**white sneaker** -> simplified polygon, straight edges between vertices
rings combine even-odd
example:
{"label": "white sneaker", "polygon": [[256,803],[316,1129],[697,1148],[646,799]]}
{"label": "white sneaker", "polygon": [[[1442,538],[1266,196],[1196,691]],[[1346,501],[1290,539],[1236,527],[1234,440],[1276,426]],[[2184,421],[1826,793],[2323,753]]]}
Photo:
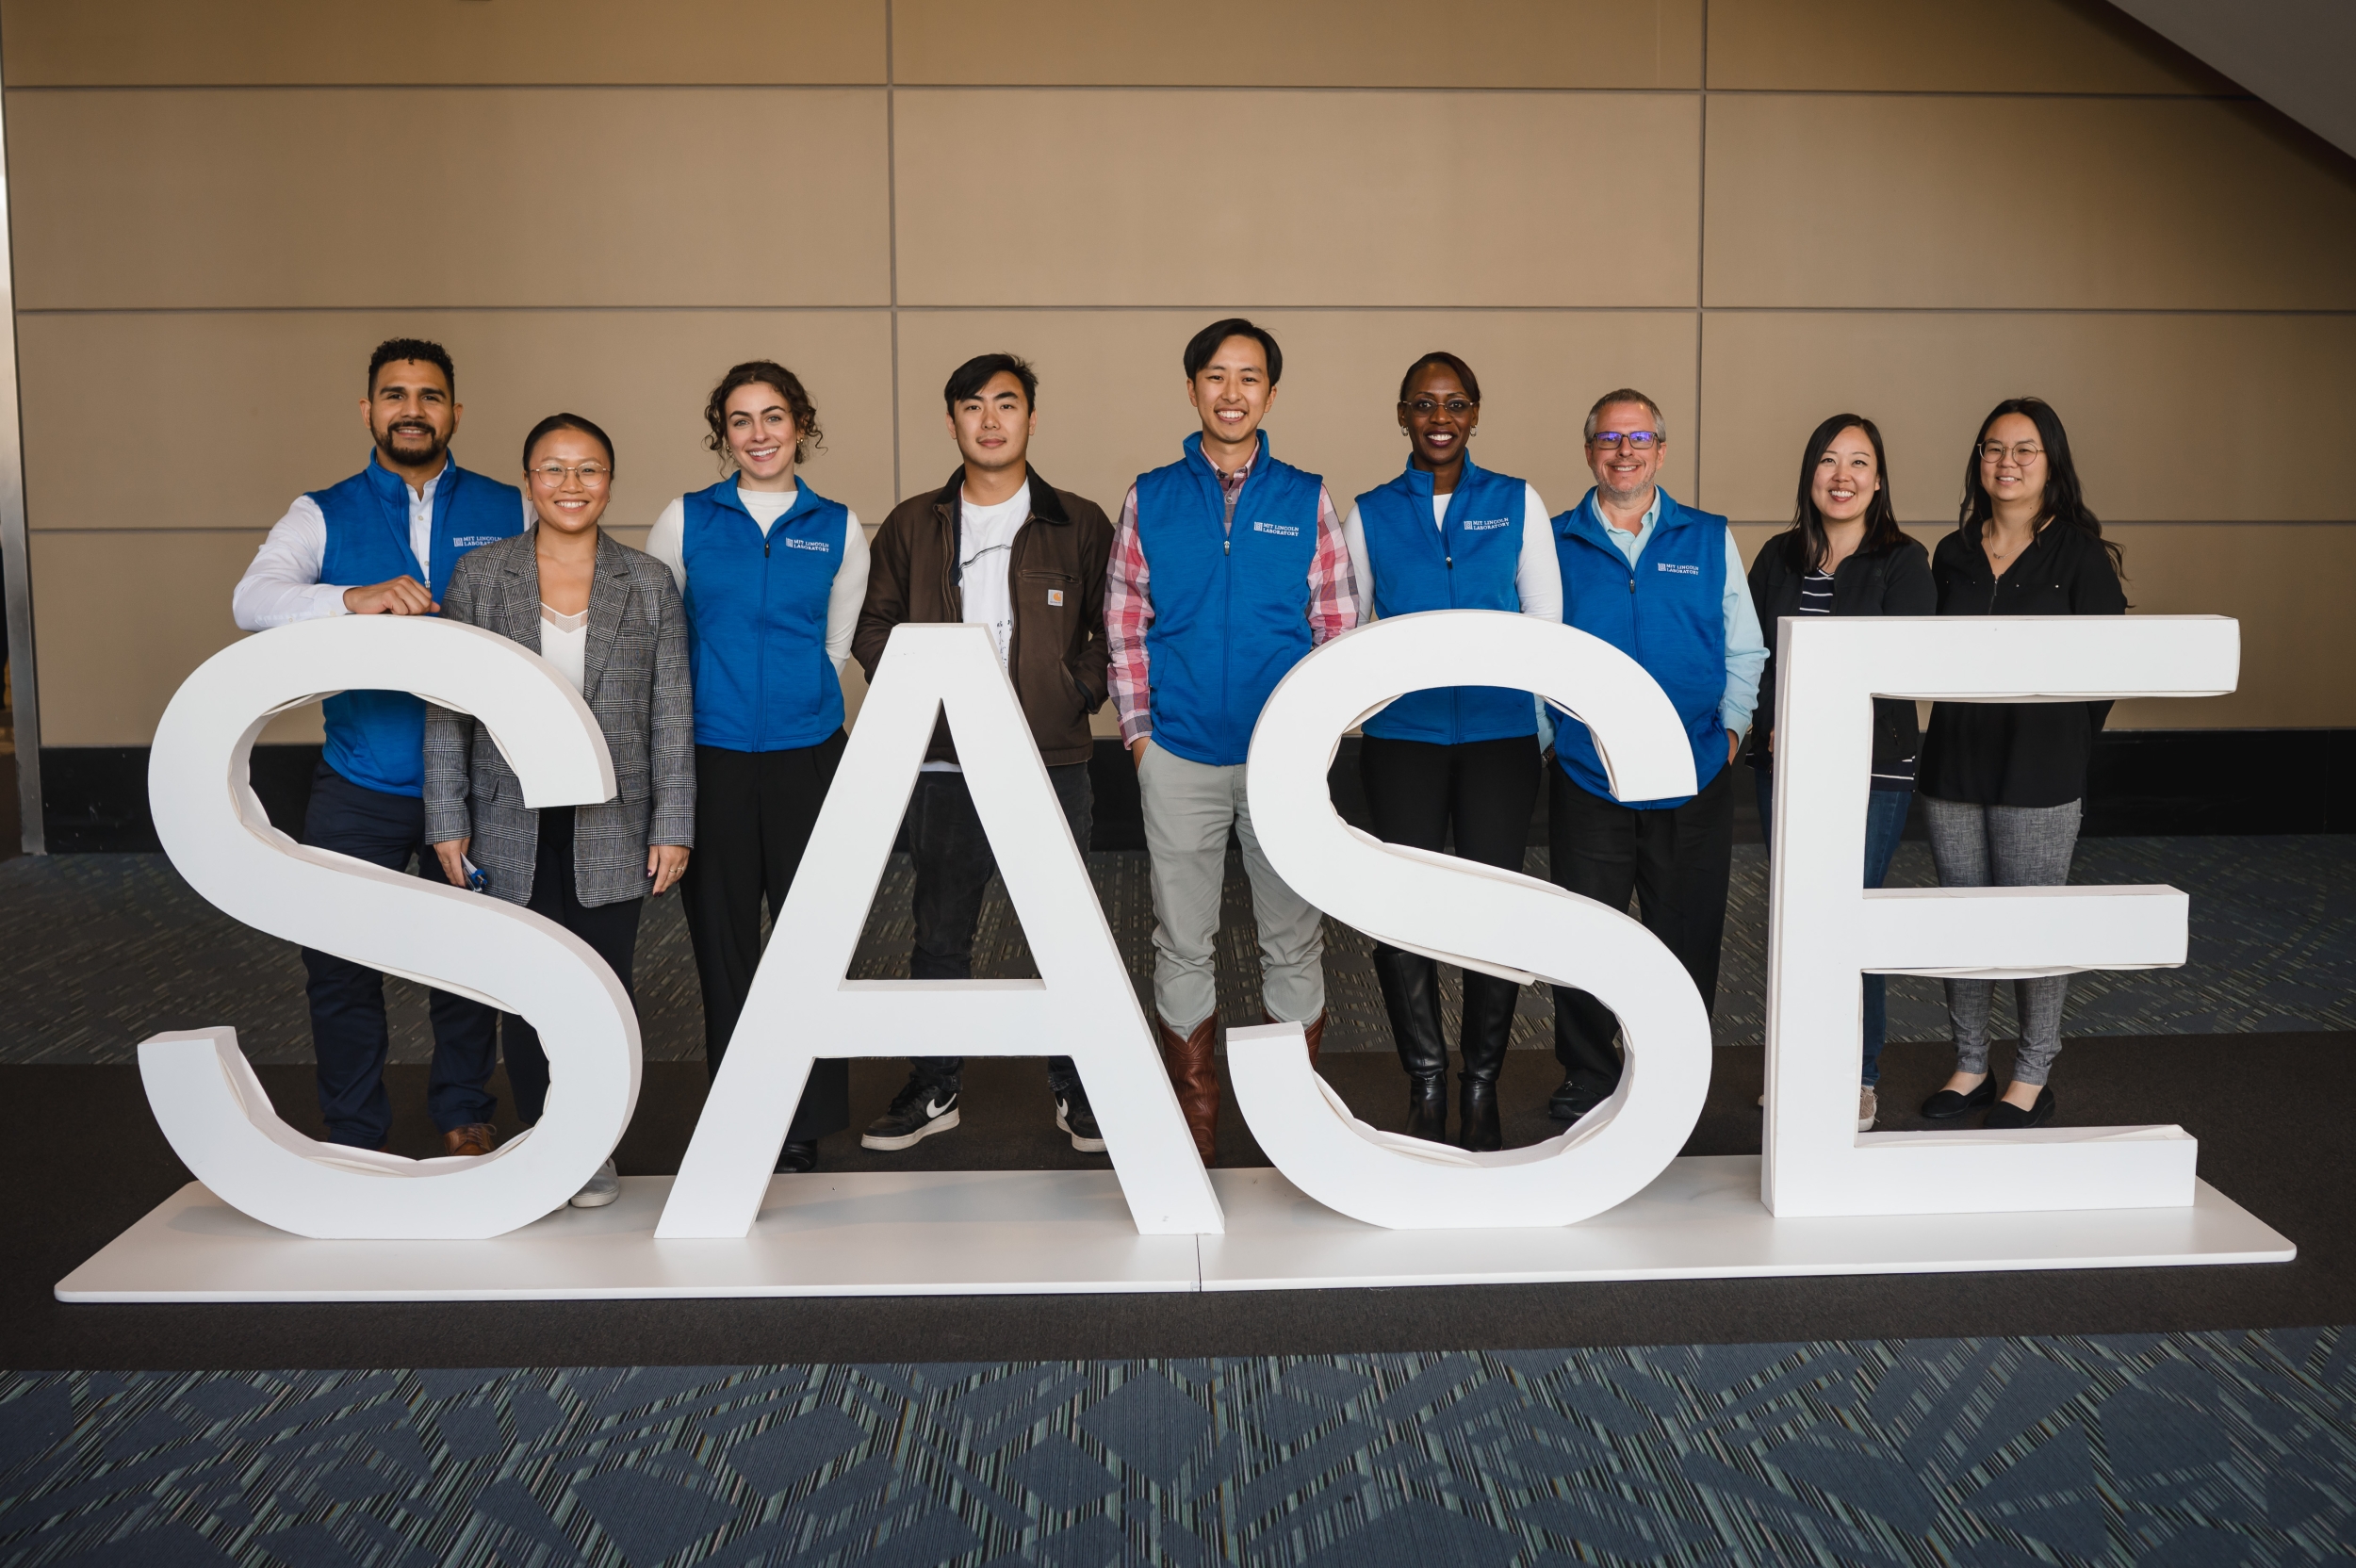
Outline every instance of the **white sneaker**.
{"label": "white sneaker", "polygon": [[1872,1130],[1875,1122],[1878,1107],[1876,1087],[1871,1086],[1861,1086],[1858,1106],[1857,1129],[1860,1133]]}
{"label": "white sneaker", "polygon": [[583,1187],[571,1198],[571,1207],[587,1209],[609,1205],[618,1198],[620,1189],[615,1164],[609,1157]]}

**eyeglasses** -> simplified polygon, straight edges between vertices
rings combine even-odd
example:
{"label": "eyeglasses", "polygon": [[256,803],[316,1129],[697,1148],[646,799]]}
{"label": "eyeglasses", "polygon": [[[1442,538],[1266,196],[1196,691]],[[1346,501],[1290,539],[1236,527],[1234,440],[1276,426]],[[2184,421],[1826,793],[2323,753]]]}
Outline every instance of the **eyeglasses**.
{"label": "eyeglasses", "polygon": [[607,466],[592,461],[574,466],[551,462],[535,466],[531,470],[536,482],[550,488],[561,488],[567,475],[576,479],[583,488],[596,489],[604,484],[610,477],[611,470]]}
{"label": "eyeglasses", "polygon": [[1598,432],[1590,438],[1591,444],[1597,449],[1606,451],[1617,451],[1625,442],[1628,449],[1639,453],[1650,451],[1662,442],[1662,438],[1658,433],[1649,431],[1623,432]]}
{"label": "eyeglasses", "polygon": [[1474,411],[1478,405],[1464,399],[1449,399],[1444,402],[1423,397],[1403,405],[1418,416],[1427,418],[1443,408],[1450,415],[1460,418]]}
{"label": "eyeglasses", "polygon": [[2042,453],[2042,449],[2034,443],[2024,443],[2009,446],[2000,442],[1991,441],[1983,444],[1979,449],[1982,460],[1988,463],[2002,463],[2009,455],[2016,464],[2024,466],[2036,460]]}

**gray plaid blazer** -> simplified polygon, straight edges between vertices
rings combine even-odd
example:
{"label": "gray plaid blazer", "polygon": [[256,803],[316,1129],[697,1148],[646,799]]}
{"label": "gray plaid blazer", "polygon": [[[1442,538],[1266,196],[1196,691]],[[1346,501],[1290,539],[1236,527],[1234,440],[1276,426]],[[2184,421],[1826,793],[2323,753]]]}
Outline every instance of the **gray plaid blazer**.
{"label": "gray plaid blazer", "polygon": [[[583,694],[608,743],[618,788],[615,799],[574,808],[576,895],[585,907],[644,897],[648,844],[693,845],[695,814],[692,685],[684,609],[669,570],[654,558],[600,535],[590,599]],[[425,734],[424,801],[428,841],[472,839],[468,858],[489,874],[491,894],[519,905],[532,897],[538,845],[538,813],[524,804],[520,783],[480,724],[470,716],[429,703]],[[529,532],[474,549],[460,559],[441,601],[444,617],[490,629],[539,653],[541,616],[534,533]]]}

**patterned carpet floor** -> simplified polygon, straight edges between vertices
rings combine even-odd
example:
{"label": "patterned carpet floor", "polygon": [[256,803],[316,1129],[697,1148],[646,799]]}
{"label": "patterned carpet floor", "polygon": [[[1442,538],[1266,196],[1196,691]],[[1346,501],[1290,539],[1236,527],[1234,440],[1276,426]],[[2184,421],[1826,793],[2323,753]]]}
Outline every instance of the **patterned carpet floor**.
{"label": "patterned carpet floor", "polygon": [[[233,1024],[255,1062],[309,1060],[301,963],[292,945],[242,927],[200,900],[160,856],[86,855],[0,862],[0,943],[18,959],[0,982],[0,1064],[133,1061],[137,1041],[159,1030]],[[2083,884],[2173,884],[2192,895],[2190,959],[2183,969],[2076,976],[2065,1027],[2071,1037],[2356,1030],[2356,835],[2089,840],[2079,844],[2073,880]],[[667,898],[650,905],[642,927],[636,972],[646,1056],[655,1061],[701,1056],[701,1009],[679,902]],[[1737,846],[1716,1016],[1718,1045],[1758,1044],[1762,1037],[1767,865],[1758,845]],[[1366,937],[1328,923],[1329,1051],[1388,1051],[1389,1037]],[[1093,854],[1090,870],[1109,923],[1142,996],[1150,984],[1152,923],[1148,867],[1141,852]],[[1248,888],[1232,856],[1219,959],[1223,1015],[1234,1024],[1259,1021],[1256,955]],[[894,857],[872,908],[852,973],[858,979],[906,976],[912,875],[906,857]],[[976,936],[976,974],[1005,977],[1036,974],[1018,920],[994,883]],[[1890,981],[1890,1038],[1927,1041],[1946,1037],[1938,983],[1901,976]],[[430,1059],[422,989],[397,980],[388,986],[396,1062]],[[1537,987],[1522,996],[1515,1045],[1550,1046],[1551,1003]],[[1934,886],[1926,845],[1903,844],[1889,885]],[[1457,988],[1449,971],[1445,1001],[1453,1033]],[[1531,850],[1528,870],[1543,877],[1546,852]]]}
{"label": "patterned carpet floor", "polygon": [[1996,1565],[2073,1563],[2169,1568],[2345,1561],[2356,1529],[2356,1330],[1123,1362],[0,1376],[0,1562],[136,1568],[728,1564],[1099,1568],[1113,1563],[1501,1568],[1579,1563]]}

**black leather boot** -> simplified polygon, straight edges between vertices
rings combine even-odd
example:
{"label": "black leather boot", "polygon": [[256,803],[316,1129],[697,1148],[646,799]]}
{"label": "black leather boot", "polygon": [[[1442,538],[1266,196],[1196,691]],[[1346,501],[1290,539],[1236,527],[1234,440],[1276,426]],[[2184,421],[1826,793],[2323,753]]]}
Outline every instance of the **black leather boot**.
{"label": "black leather boot", "polygon": [[1513,982],[1466,969],[1464,974],[1464,1015],[1460,1047],[1463,1063],[1460,1145],[1472,1152],[1495,1152],[1502,1146],[1496,1086],[1508,1049],[1519,988]]}
{"label": "black leather boot", "polygon": [[1436,963],[1430,958],[1383,944],[1375,945],[1374,963],[1399,1058],[1410,1081],[1406,1135],[1437,1143],[1447,1141],[1447,1050],[1442,1030]]}

